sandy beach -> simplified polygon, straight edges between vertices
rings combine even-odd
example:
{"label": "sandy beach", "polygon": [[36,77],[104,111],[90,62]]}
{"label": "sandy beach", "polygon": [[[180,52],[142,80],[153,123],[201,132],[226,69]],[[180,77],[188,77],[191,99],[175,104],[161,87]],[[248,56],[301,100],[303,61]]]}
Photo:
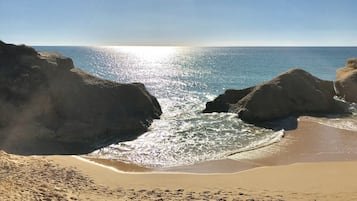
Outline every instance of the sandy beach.
{"label": "sandy beach", "polygon": [[79,0],[53,1],[0,0],[0,172],[0,201],[357,201],[357,25],[357,0],[314,1],[204,0],[129,0],[83,1]]}
{"label": "sandy beach", "polygon": [[350,131],[327,127],[310,118],[300,118],[298,129],[287,132],[285,137],[282,141],[271,146],[242,155],[240,160],[232,160],[212,161],[192,166],[174,168],[158,171],[118,162],[103,160],[92,161],[78,156],[23,156],[11,155],[1,151],[0,158],[0,200],[7,200],[353,200],[357,199],[357,175],[356,136],[354,131]]}

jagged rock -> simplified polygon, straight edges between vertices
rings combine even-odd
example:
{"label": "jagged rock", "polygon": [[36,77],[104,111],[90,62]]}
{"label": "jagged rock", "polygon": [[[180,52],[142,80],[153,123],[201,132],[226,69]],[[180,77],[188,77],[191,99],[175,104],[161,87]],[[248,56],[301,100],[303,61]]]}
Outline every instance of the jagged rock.
{"label": "jagged rock", "polygon": [[347,60],[346,66],[341,68],[337,69],[336,74],[336,78],[335,87],[337,95],[349,102],[357,102],[357,58],[352,58]]}
{"label": "jagged rock", "polygon": [[241,90],[227,90],[224,94],[220,95],[213,101],[207,103],[204,112],[230,112],[237,113],[242,120],[251,123],[256,123],[275,120],[281,118],[293,115],[310,114],[346,113],[348,113],[347,105],[334,99],[335,94],[333,84],[333,82],[321,80],[315,77],[303,70],[299,69],[293,69],[279,75],[270,81],[253,87]]}
{"label": "jagged rock", "polygon": [[159,118],[162,112],[158,101],[145,88],[141,83],[121,84],[95,77],[75,67],[71,59],[56,53],[36,52],[32,47],[11,45],[0,42],[0,148],[13,153],[85,153],[95,149],[115,142],[134,139],[147,130],[153,119]]}
{"label": "jagged rock", "polygon": [[224,94],[219,95],[214,101],[206,103],[206,107],[204,111],[203,110],[204,113],[215,112],[228,112],[230,108],[230,105],[237,103],[237,101],[241,99],[251,92],[254,88],[255,87],[251,87],[249,88],[243,89],[241,90],[229,89],[224,92]]}

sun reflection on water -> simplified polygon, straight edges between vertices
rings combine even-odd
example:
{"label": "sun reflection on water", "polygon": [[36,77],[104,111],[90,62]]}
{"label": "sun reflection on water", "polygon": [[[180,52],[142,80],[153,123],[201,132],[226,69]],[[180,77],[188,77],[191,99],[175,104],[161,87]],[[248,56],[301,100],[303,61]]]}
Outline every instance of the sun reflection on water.
{"label": "sun reflection on water", "polygon": [[146,62],[160,62],[160,61],[168,59],[175,55],[178,49],[178,47],[170,46],[113,46],[109,48],[111,48],[118,52],[119,52],[131,55],[129,56],[134,56],[141,60],[145,61]]}
{"label": "sun reflection on water", "polygon": [[[166,97],[169,91],[175,91],[177,94],[179,90],[185,90],[186,84],[182,81],[182,77],[187,76],[188,70],[184,70],[187,66],[176,64],[182,59],[182,55],[186,52],[186,47],[170,46],[106,46],[104,52],[106,56],[103,60],[107,63],[103,69],[104,71],[109,72],[113,75],[113,79],[119,82],[139,82],[144,83],[147,89],[151,91],[155,95],[161,97]],[[162,105],[163,110],[165,110],[165,105]],[[158,91],[157,88],[163,89]]]}

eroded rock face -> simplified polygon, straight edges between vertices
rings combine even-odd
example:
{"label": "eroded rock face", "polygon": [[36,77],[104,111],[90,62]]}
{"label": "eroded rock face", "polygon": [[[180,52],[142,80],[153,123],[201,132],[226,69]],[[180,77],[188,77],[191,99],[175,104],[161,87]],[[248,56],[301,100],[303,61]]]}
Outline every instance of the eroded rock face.
{"label": "eroded rock face", "polygon": [[357,58],[352,58],[347,60],[346,66],[341,68],[337,69],[336,74],[336,78],[335,87],[337,95],[349,102],[357,102]]}
{"label": "eroded rock face", "polygon": [[204,112],[230,112],[237,113],[242,120],[251,123],[256,123],[275,120],[281,118],[294,115],[313,114],[348,113],[347,105],[334,99],[335,93],[332,81],[326,81],[318,79],[305,71],[300,69],[293,69],[279,75],[270,81],[253,87],[241,90],[227,90],[224,94],[220,95],[213,101],[207,103]]}
{"label": "eroded rock face", "polygon": [[72,60],[55,53],[37,52],[30,47],[10,45],[0,42],[0,148],[15,153],[86,153],[102,146],[121,141],[134,139],[147,130],[153,119],[159,118],[162,112],[159,104],[155,97],[149,94],[144,85],[139,83],[121,84],[95,77],[79,69],[74,67]]}
{"label": "eroded rock face", "polygon": [[231,105],[237,103],[237,101],[243,98],[247,95],[253,90],[254,90],[254,87],[250,87],[250,88],[243,89],[241,90],[229,89],[224,92],[224,94],[219,95],[214,101],[206,103],[206,107],[203,112],[205,113],[214,112],[229,112],[230,108]]}

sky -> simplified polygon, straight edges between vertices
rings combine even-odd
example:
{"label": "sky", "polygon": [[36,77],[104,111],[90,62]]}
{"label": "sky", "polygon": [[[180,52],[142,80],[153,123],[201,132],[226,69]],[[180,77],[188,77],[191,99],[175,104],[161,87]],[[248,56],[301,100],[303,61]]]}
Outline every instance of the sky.
{"label": "sky", "polygon": [[357,46],[357,11],[357,0],[59,0],[0,0],[0,40],[9,43],[35,45],[168,45],[191,46]]}

